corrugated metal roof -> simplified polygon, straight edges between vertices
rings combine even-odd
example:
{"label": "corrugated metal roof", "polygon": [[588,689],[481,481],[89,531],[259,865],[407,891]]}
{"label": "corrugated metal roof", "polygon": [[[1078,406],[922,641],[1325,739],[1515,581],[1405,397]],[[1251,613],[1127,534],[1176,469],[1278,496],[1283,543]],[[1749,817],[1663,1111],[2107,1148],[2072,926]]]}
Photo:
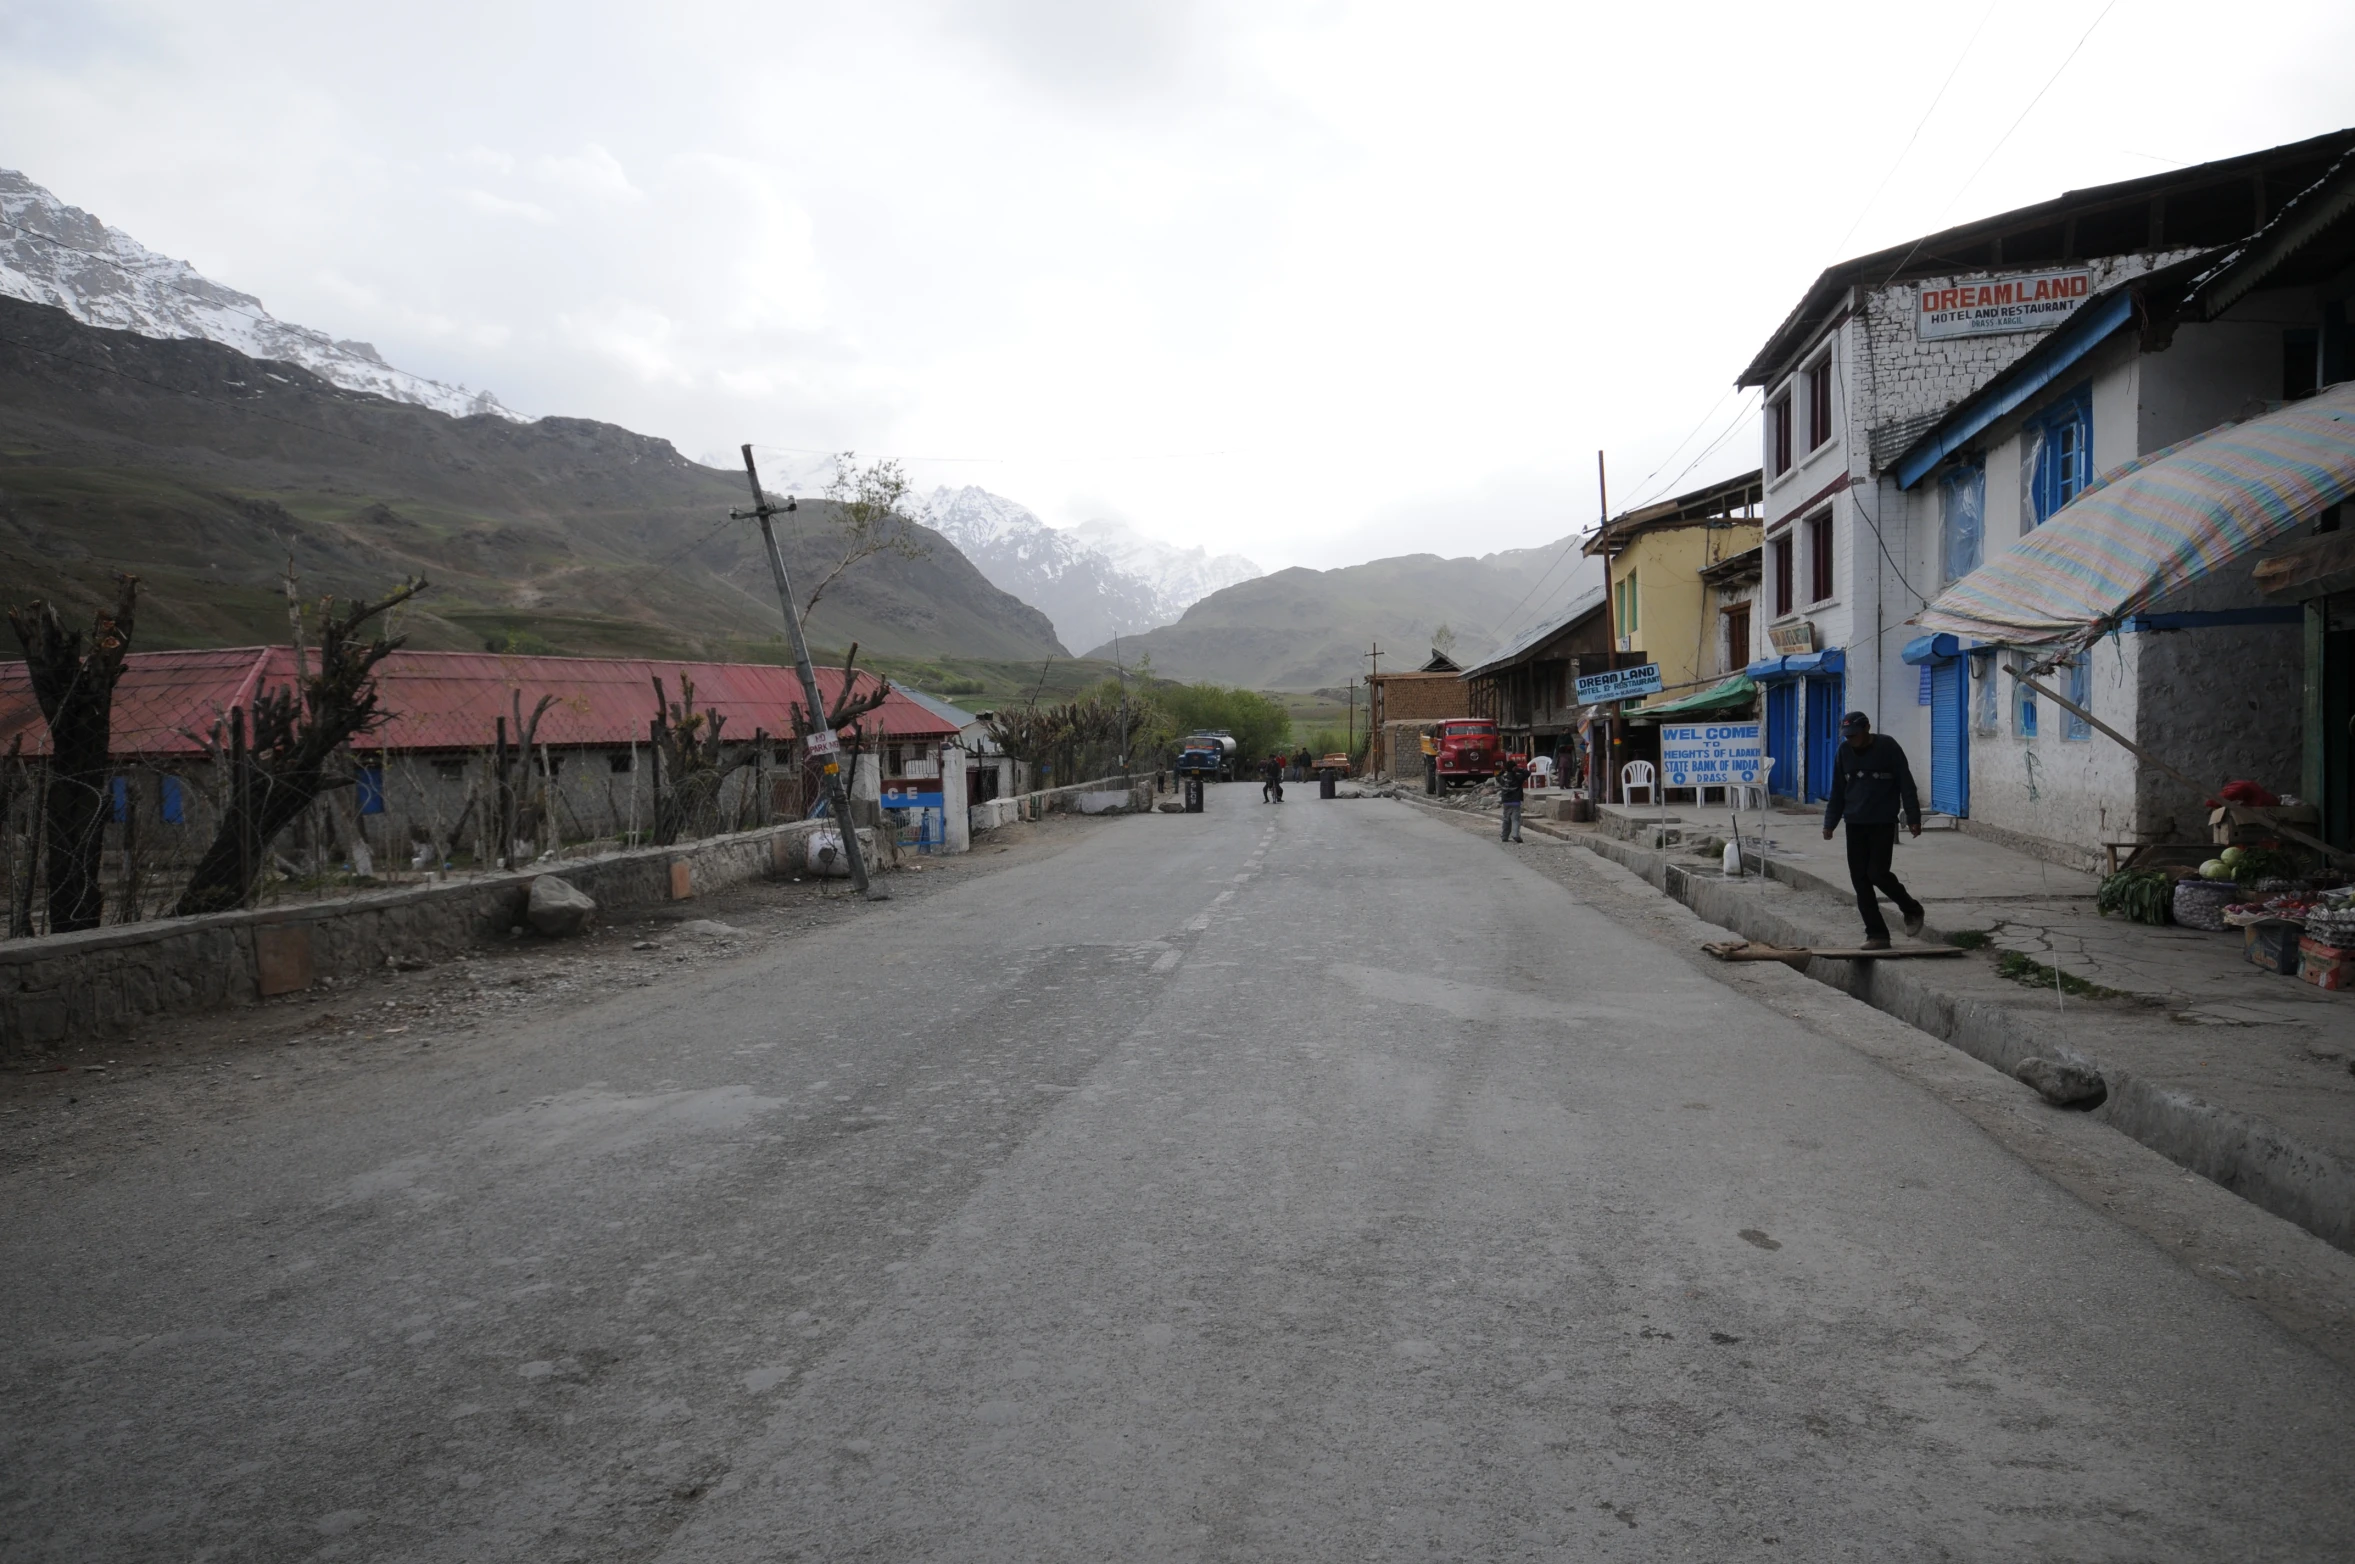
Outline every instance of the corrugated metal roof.
{"label": "corrugated metal roof", "polygon": [[913,688],[900,687],[898,692],[944,721],[952,723],[960,730],[978,724],[981,719],[975,714],[965,710],[937,696]]}
{"label": "corrugated metal roof", "polygon": [[[516,696],[526,717],[543,693],[558,697],[539,724],[539,741],[553,746],[618,745],[644,740],[656,711],[653,680],[661,679],[666,699],[676,703],[691,681],[696,709],[718,712],[730,739],[791,732],[794,711],[804,703],[795,671],[773,665],[637,659],[606,659],[401,650],[379,665],[379,704],[392,716],[362,743],[368,749],[419,750],[484,748],[494,743],[497,718],[508,716],[512,741]],[[112,746],[117,755],[200,755],[206,735],[230,708],[249,703],[261,688],[291,684],[295,665],[290,647],[132,653],[116,690]],[[21,732],[26,754],[46,754],[49,738],[21,662],[0,664],[0,751]],[[920,741],[953,737],[958,727],[897,690],[860,724],[885,740]],[[820,667],[818,685],[829,704],[840,698],[842,671]]]}

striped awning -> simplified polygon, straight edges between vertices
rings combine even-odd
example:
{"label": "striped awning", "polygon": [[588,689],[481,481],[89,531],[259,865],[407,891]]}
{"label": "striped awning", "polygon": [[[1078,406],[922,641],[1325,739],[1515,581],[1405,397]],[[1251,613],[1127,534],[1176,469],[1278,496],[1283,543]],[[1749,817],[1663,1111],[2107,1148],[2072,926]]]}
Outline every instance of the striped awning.
{"label": "striped awning", "polygon": [[2243,560],[2288,537],[2322,511],[2355,493],[2355,381],[2260,416],[2226,425],[2140,459],[2109,474],[2017,544],[1947,589],[1914,620],[1925,629],[2013,644],[2091,641],[2175,589]]}

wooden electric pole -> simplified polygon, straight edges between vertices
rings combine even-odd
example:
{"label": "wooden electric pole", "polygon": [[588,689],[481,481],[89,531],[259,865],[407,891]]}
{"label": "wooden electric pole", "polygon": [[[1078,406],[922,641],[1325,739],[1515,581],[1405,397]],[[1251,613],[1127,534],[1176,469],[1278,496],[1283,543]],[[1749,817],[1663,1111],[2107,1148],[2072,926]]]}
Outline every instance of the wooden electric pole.
{"label": "wooden electric pole", "polygon": [[887,894],[871,890],[849,804],[849,792],[833,754],[838,753],[838,740],[828,720],[829,710],[820,690],[792,592],[788,571],[773,531],[773,515],[797,509],[790,496],[783,506],[771,506],[760,487],[752,445],[741,446],[754,501],[753,510],[731,512],[734,519],[758,519],[812,723],[811,739],[829,745],[823,769],[829,803],[843,845],[855,890],[874,899],[886,899]]}

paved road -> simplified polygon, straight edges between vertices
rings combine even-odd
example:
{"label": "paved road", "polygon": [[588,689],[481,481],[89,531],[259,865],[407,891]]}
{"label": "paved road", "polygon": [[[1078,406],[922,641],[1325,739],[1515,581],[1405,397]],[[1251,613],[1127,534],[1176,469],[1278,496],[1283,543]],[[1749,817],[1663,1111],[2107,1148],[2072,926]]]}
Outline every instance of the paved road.
{"label": "paved road", "polygon": [[0,1300],[0,1555],[13,1560],[399,1560],[2344,1559],[2355,1544],[2355,1399],[2345,1372],[2032,1171],[1931,1096],[1624,927],[1496,845],[1398,803],[1258,803],[1230,786],[1205,815],[1104,822],[1044,857],[477,1045],[335,1076],[234,1123],[164,1134],[81,1176],[14,1174]]}

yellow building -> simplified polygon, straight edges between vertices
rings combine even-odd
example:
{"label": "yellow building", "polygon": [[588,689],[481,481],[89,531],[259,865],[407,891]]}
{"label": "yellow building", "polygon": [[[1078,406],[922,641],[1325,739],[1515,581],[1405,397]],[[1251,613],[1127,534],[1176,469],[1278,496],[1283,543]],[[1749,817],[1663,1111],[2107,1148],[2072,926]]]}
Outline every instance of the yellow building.
{"label": "yellow building", "polygon": [[1752,617],[1760,573],[1762,473],[1753,472],[1612,517],[1585,543],[1586,554],[1605,558],[1610,628],[1620,667],[1657,662],[1664,689],[1641,703],[1599,713],[1588,741],[1603,764],[1594,780],[1602,798],[1618,800],[1620,771],[1630,761],[1659,762],[1658,735],[1644,709],[1677,705],[1676,721],[1747,716],[1754,705],[1754,690],[1740,672],[1751,660]]}
{"label": "yellow building", "polygon": [[1606,556],[1612,633],[1617,649],[1659,664],[1666,697],[1711,685],[1740,670],[1750,661],[1750,610],[1755,591],[1756,573],[1743,580],[1743,557],[1757,554],[1762,540],[1760,471],[1753,472],[1615,516],[1584,544],[1586,554]]}

